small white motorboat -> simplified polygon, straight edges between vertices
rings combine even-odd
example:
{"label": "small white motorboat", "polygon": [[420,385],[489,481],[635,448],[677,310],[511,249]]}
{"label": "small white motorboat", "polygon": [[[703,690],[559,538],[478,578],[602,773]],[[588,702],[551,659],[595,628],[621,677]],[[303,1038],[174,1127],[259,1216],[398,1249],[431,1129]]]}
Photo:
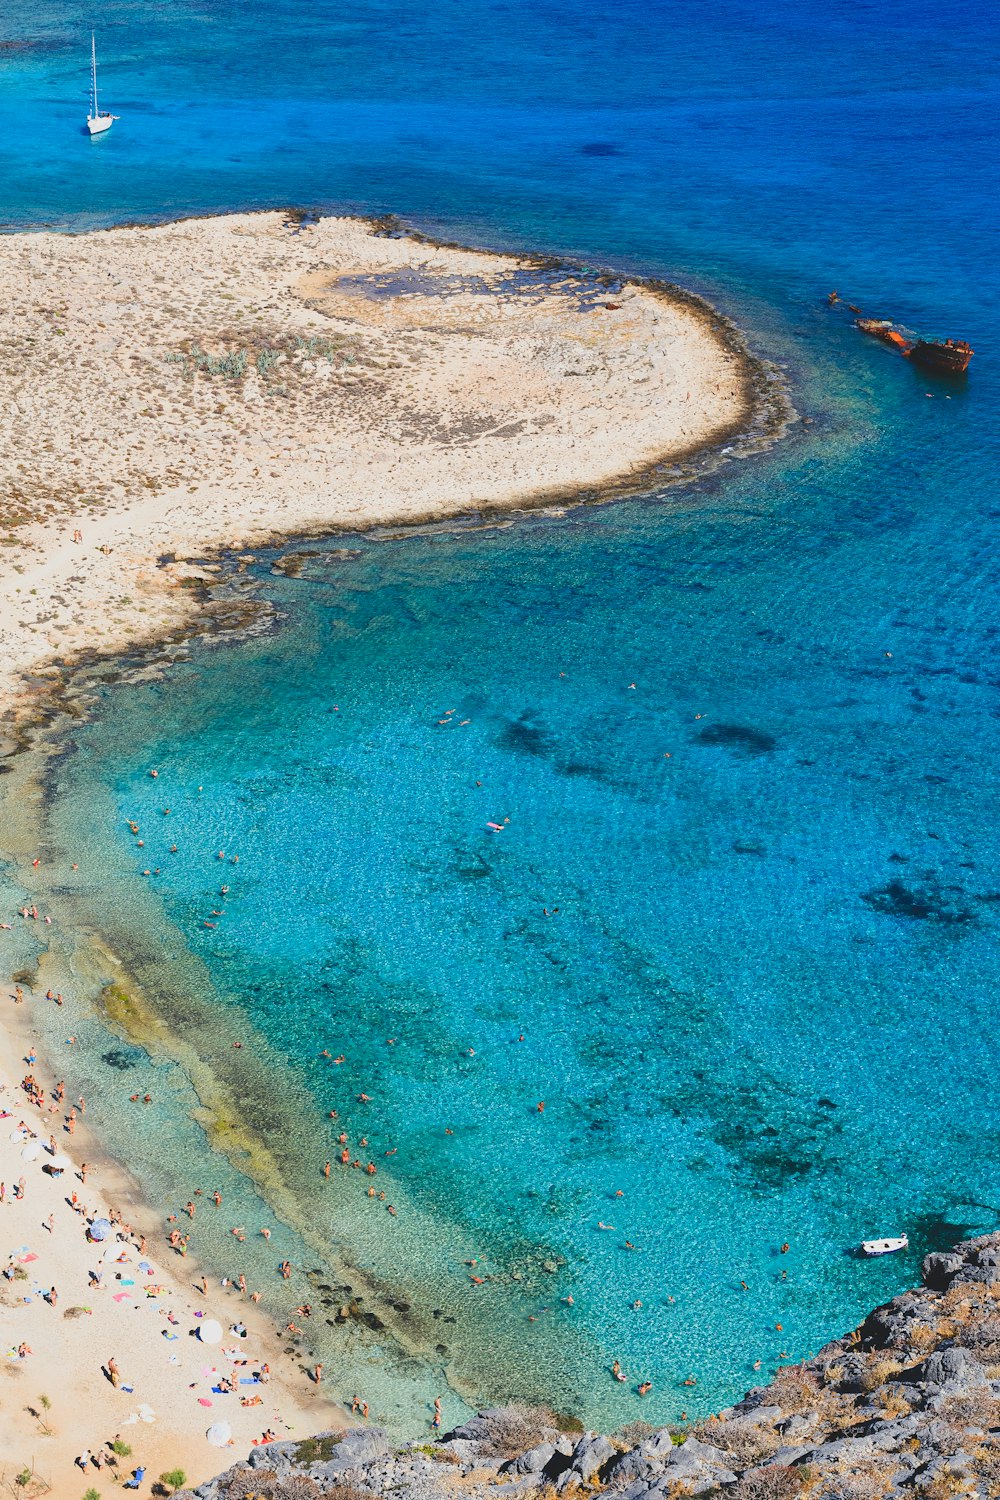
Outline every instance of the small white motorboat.
{"label": "small white motorboat", "polygon": [[862,1254],[867,1257],[874,1257],[894,1253],[907,1248],[909,1242],[906,1234],[899,1236],[880,1239],[862,1241],[860,1248]]}
{"label": "small white motorboat", "polygon": [[91,104],[86,123],[87,130],[91,136],[106,132],[118,117],[106,111],[100,111],[98,107],[96,72],[96,46],[95,37],[92,32],[92,67]]}

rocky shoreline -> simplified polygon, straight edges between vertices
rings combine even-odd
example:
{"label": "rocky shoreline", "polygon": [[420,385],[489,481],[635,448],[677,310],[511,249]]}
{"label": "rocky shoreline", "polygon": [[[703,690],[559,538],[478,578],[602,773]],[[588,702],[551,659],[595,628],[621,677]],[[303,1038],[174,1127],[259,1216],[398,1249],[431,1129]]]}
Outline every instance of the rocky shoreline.
{"label": "rocky shoreline", "polygon": [[793,1500],[797,1497],[872,1500],[900,1494],[942,1500],[964,1495],[990,1500],[1000,1495],[1000,1236],[999,1232],[960,1243],[951,1252],[930,1254],[923,1262],[922,1285],[878,1308],[855,1330],[829,1344],[808,1362],[781,1370],[769,1384],[750,1391],[738,1404],[692,1427],[654,1429],[638,1422],[610,1437],[581,1430],[578,1423],[550,1412],[514,1407],[486,1410],[434,1443],[394,1445],[382,1429],[372,1428],[259,1447],[248,1458],[186,1496],[206,1500],[305,1500],[324,1495],[346,1500],[391,1494],[401,1500],[449,1500],[539,1493],[608,1495],[609,1500],[672,1500],[714,1492],[738,1500]]}

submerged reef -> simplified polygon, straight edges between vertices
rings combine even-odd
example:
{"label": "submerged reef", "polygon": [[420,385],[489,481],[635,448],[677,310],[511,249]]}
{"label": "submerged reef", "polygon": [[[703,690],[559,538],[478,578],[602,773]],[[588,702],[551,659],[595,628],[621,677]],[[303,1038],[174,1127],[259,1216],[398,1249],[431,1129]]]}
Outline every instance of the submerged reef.
{"label": "submerged reef", "polygon": [[1000,1495],[1000,1232],[962,1242],[951,1251],[928,1255],[923,1262],[923,1284],[873,1311],[856,1330],[829,1344],[808,1362],[782,1369],[769,1384],[752,1390],[736,1405],[693,1426],[657,1429],[638,1421],[610,1437],[582,1431],[579,1422],[551,1411],[511,1406],[484,1411],[436,1441],[395,1446],[381,1428],[322,1433],[312,1439],[259,1446],[248,1459],[192,1492],[200,1500],[304,1500],[325,1496],[348,1500],[391,1494],[401,1500],[448,1500],[529,1493],[607,1495],[609,1500],[668,1500],[712,1493],[738,1500],[873,1500],[896,1495],[941,1500],[962,1496],[991,1500]]}

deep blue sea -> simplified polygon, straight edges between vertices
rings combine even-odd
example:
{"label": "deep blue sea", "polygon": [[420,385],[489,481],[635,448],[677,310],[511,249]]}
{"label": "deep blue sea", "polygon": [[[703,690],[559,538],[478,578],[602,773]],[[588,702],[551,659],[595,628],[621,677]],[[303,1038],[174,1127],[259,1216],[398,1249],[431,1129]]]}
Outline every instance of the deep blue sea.
{"label": "deep blue sea", "polygon": [[[55,770],[46,833],[63,919],[103,933],[208,1064],[229,1068],[234,1034],[263,1062],[244,1087],[243,1109],[273,1150],[284,1226],[250,1255],[277,1312],[273,1251],[365,1296],[369,1328],[311,1330],[343,1395],[362,1391],[399,1430],[426,1428],[429,1395],[446,1391],[446,1417],[469,1401],[541,1398],[596,1425],[703,1414],[857,1322],[873,1303],[913,1282],[921,1254],[1000,1218],[1000,1080],[996,1071],[1000,582],[996,14],[963,3],[571,4],[566,0],[233,4],[108,2],[100,11],[36,0],[6,7],[0,56],[0,217],[9,226],[86,226],[271,204],[382,212],[468,243],[535,248],[678,280],[710,296],[785,373],[804,424],[768,453],[661,496],[500,527],[318,542],[301,578],[276,577],[262,556],[249,575],[282,612],[277,632],[243,644],[200,644],[161,680],[108,688]],[[185,1070],[120,1045],[79,1013],[78,1081],[96,1096],[92,1112],[154,1195],[173,1202],[223,1181],[237,1223],[271,1211],[206,1142]],[[823,299],[830,288],[926,333],[967,337],[977,351],[967,383],[934,381],[861,335]],[[103,103],[122,117],[106,139],[82,138],[90,26],[97,22]],[[908,1256],[863,1263],[848,1253],[862,1237],[907,1230]],[[342,1128],[397,1217],[350,1167],[321,1177]],[[210,1264],[232,1268],[222,1222],[195,1246]],[[157,1100],[139,1119],[122,1100],[141,1081]]]}

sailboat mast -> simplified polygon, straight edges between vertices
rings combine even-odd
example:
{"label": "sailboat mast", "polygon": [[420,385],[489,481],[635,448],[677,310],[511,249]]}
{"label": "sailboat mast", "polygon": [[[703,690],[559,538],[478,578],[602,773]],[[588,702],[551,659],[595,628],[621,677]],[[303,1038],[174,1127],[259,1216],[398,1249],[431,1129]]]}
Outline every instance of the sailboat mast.
{"label": "sailboat mast", "polygon": [[96,118],[98,114],[97,88],[96,77],[96,48],[95,35],[92,31],[92,115]]}

